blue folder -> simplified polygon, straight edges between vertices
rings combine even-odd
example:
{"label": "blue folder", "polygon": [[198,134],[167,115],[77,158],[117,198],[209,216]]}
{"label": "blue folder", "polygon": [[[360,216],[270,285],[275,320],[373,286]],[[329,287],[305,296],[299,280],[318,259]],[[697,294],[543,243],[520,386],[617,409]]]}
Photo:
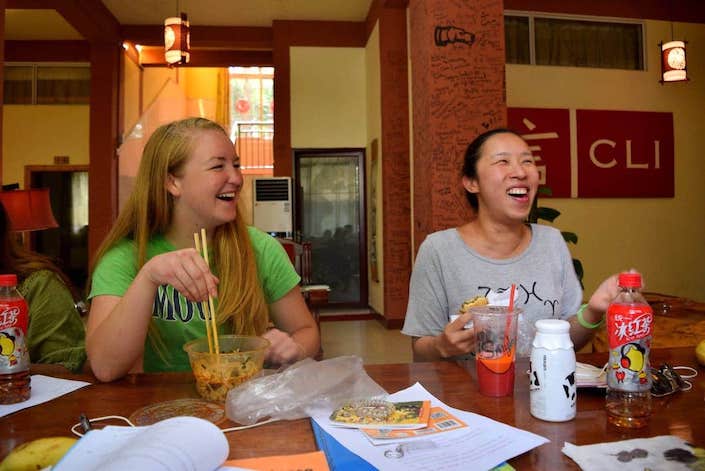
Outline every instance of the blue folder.
{"label": "blue folder", "polygon": [[311,418],[311,424],[318,447],[325,455],[331,471],[346,471],[350,470],[357,471],[376,471],[377,469],[362,458],[349,450],[318,425],[316,421]]}
{"label": "blue folder", "polygon": [[[378,469],[359,456],[349,450],[318,425],[316,421],[311,418],[311,423],[318,449],[324,452],[331,471],[376,471]],[[490,471],[513,471],[516,469],[504,461]]]}

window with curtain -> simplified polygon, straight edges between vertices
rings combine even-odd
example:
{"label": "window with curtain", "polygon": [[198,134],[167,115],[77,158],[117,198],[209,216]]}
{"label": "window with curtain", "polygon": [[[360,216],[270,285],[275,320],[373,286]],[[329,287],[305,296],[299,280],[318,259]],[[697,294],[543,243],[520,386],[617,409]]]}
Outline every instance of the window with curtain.
{"label": "window with curtain", "polygon": [[[644,70],[643,25],[639,22],[612,22],[542,17],[506,15],[505,23],[506,61],[510,63],[560,66],[605,68],[635,70]],[[533,58],[529,49],[533,44]]]}
{"label": "window with curtain", "polygon": [[59,66],[36,64],[27,65],[6,65],[4,69],[4,104],[88,104],[90,97],[90,69],[88,65],[63,65]]}
{"label": "window with curtain", "polygon": [[34,68],[31,66],[4,66],[4,104],[33,104],[33,91]]}
{"label": "window with curtain", "polygon": [[506,62],[516,64],[530,64],[529,22],[529,18],[525,17],[505,16],[504,22],[505,28],[505,48]]}

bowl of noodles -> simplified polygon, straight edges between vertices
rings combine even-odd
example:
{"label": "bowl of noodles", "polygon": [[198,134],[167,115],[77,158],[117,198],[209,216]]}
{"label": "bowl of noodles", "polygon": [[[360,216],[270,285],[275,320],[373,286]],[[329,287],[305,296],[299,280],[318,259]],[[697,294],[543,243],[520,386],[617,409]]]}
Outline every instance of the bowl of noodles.
{"label": "bowl of noodles", "polygon": [[195,379],[197,392],[205,399],[221,402],[225,401],[228,391],[256,376],[261,372],[267,348],[271,345],[269,341],[261,337],[234,335],[218,335],[219,354],[209,353],[208,338],[200,338],[186,343],[183,348],[187,352]]}

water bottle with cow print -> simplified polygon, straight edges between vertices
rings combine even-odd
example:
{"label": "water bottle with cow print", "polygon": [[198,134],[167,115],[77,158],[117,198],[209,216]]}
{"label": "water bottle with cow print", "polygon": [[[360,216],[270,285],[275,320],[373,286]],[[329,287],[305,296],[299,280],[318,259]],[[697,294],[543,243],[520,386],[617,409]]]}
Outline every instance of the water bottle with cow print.
{"label": "water bottle with cow print", "polygon": [[619,427],[636,428],[646,426],[651,413],[651,381],[649,357],[654,319],[652,309],[641,294],[642,281],[640,273],[630,273],[619,274],[619,294],[607,309],[607,336],[610,349],[607,368],[607,381],[608,387],[606,403],[608,422]]}
{"label": "water bottle with cow print", "polygon": [[532,349],[530,357],[530,411],[533,416],[543,420],[557,422],[572,420],[576,414],[576,385],[575,381],[576,361],[574,347],[569,335],[570,325],[568,321],[556,319],[542,319],[535,323],[536,333],[532,342]]}

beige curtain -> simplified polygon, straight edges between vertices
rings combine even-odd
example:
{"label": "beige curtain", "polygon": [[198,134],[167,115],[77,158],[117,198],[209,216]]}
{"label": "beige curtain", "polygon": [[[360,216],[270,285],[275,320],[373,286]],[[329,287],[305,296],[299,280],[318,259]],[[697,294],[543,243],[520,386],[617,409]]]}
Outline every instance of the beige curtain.
{"label": "beige curtain", "polygon": [[536,64],[543,65],[613,68],[635,70],[644,70],[641,52],[641,25],[637,24],[594,22],[536,18],[534,22],[536,59]]}
{"label": "beige curtain", "polygon": [[229,72],[228,68],[221,68],[218,73],[217,83],[216,108],[216,121],[224,127],[230,135],[230,100],[229,96],[230,92],[229,79]]}

